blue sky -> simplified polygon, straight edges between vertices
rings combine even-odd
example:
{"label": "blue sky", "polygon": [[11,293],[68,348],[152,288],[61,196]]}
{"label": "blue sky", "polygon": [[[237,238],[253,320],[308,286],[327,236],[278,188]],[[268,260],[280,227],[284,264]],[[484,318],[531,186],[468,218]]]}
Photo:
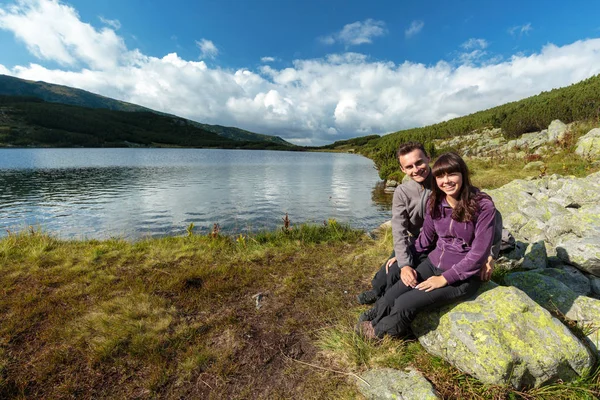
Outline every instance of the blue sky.
{"label": "blue sky", "polygon": [[600,1],[425,1],[251,0],[171,1],[111,0],[95,1],[21,0],[0,2],[0,73],[73,86],[207,123],[236,126],[257,132],[278,135],[297,144],[320,144],[374,133],[379,134],[430,124],[576,82],[600,72]]}

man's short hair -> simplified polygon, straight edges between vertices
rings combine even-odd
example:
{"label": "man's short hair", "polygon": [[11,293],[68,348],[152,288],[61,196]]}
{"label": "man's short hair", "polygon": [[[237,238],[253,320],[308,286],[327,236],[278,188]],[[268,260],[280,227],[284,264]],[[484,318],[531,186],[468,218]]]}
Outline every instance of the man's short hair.
{"label": "man's short hair", "polygon": [[415,150],[420,150],[427,156],[428,156],[426,151],[422,143],[414,141],[409,141],[411,142],[402,143],[399,147],[397,151],[397,158],[398,158],[407,154]]}

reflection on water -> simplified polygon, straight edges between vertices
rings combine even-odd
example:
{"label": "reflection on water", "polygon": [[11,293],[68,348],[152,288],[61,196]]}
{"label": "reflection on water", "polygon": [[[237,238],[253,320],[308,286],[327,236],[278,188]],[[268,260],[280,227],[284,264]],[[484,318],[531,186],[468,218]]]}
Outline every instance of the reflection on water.
{"label": "reflection on water", "polygon": [[30,225],[39,226],[62,237],[97,238],[120,236],[133,239],[142,237],[184,234],[186,226],[193,222],[197,233],[206,233],[217,222],[225,233],[232,233],[272,229],[281,224],[281,218],[287,211],[293,224],[309,222],[319,223],[331,217],[359,228],[372,229],[389,218],[389,208],[377,193],[377,174],[371,161],[362,157],[348,154],[189,149],[1,149],[0,154],[0,235],[6,235],[6,229],[17,230]]}
{"label": "reflection on water", "polygon": [[392,208],[393,192],[387,193],[385,191],[385,181],[378,181],[373,187],[371,194],[371,198],[373,202],[377,205],[379,210],[384,211],[391,211]]}

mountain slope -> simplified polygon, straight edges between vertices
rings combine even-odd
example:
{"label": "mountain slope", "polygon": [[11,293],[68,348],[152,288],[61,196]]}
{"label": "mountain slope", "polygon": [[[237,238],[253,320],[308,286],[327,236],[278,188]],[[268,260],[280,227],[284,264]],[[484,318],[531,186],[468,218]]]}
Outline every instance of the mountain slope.
{"label": "mountain slope", "polygon": [[[83,90],[61,85],[52,84],[40,81],[36,82],[17,78],[5,75],[0,75],[0,95],[11,96],[23,96],[39,98],[49,103],[56,103],[91,108],[130,112],[148,112],[175,117],[169,114],[159,112],[138,105],[117,100],[99,95]],[[220,136],[233,140],[259,142],[270,142],[282,145],[292,145],[279,137],[254,133],[239,128],[205,124],[193,121],[187,121],[205,131],[214,133]]]}

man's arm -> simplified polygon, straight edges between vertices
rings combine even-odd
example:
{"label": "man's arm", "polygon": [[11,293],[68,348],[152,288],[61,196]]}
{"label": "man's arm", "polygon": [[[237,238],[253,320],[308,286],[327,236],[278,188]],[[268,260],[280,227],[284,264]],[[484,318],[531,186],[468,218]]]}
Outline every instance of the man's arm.
{"label": "man's arm", "polygon": [[400,184],[394,192],[392,211],[392,218],[391,222],[395,256],[400,268],[413,265],[413,258],[409,247],[410,243],[409,227],[410,223],[410,218],[407,207],[408,199]]}

